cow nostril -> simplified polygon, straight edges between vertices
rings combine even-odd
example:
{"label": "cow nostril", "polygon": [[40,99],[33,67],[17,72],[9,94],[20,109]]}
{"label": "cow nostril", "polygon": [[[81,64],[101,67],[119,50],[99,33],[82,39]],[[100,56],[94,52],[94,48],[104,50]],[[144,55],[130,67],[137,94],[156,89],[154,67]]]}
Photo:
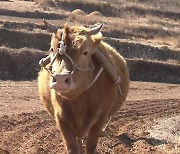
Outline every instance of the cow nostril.
{"label": "cow nostril", "polygon": [[53,82],[56,82],[56,80],[54,76],[53,78]]}
{"label": "cow nostril", "polygon": [[69,84],[70,83],[70,79],[68,78],[66,78],[65,81],[66,84]]}

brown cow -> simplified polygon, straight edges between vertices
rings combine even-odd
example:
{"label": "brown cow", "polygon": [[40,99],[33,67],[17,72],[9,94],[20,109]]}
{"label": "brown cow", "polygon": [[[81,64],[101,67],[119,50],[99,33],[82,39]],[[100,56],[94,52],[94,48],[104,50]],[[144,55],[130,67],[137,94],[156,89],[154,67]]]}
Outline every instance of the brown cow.
{"label": "brown cow", "polygon": [[[45,23],[53,33],[51,43],[50,53],[49,57],[42,59],[41,63],[46,69],[44,68],[39,72],[38,83],[40,99],[42,100],[48,112],[53,115],[62,134],[67,147],[68,153],[78,154],[83,152],[82,151],[81,139],[86,136],[87,137],[86,144],[86,150],[88,154],[92,154],[96,153],[97,141],[103,127],[109,118],[118,110],[125,100],[129,87],[129,74],[126,62],[120,54],[108,44],[102,41],[102,35],[99,31],[102,26],[100,26],[90,29],[80,26],[76,26],[70,27],[66,24],[63,29],[59,29],[53,25],[45,21]],[[115,84],[114,81],[117,76],[119,77]]]}

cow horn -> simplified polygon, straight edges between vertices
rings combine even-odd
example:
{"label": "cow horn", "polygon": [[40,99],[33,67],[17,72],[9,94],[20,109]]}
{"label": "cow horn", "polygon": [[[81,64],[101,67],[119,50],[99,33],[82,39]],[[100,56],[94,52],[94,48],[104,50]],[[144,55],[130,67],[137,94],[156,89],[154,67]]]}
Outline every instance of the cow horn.
{"label": "cow horn", "polygon": [[102,28],[103,24],[101,24],[99,25],[94,27],[89,30],[81,32],[84,34],[87,35],[93,35],[97,34],[100,30]]}
{"label": "cow horn", "polygon": [[43,18],[44,23],[48,28],[51,32],[56,33],[58,29],[59,28],[54,25],[48,22],[44,19]]}
{"label": "cow horn", "polygon": [[102,28],[103,24],[101,24],[97,26],[90,29],[90,35],[92,35],[97,34],[100,30]]}

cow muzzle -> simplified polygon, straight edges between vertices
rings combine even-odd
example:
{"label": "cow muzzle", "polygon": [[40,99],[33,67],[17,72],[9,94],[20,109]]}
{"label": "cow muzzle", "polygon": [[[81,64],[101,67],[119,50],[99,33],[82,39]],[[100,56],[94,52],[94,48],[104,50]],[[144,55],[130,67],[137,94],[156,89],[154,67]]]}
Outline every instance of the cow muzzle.
{"label": "cow muzzle", "polygon": [[70,91],[75,89],[75,86],[71,73],[67,72],[63,72],[61,73],[54,73],[51,78],[50,84],[50,88],[55,90],[60,93],[69,93]]}

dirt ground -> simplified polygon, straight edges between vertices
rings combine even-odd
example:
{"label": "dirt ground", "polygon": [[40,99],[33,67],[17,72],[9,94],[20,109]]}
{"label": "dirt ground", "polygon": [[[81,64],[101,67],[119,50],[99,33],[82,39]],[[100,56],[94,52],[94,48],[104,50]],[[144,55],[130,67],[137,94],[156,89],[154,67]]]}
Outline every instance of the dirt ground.
{"label": "dirt ground", "polygon": [[[50,35],[42,24],[42,17],[60,27],[65,23],[72,25],[76,24],[88,26],[100,22],[104,23],[102,32],[106,40],[127,58],[148,60],[164,62],[170,64],[180,65],[179,53],[180,49],[180,19],[180,4],[178,0],[145,0],[113,0],[110,2],[106,0],[79,1],[69,0],[0,0],[0,54],[1,58],[8,58],[2,56],[2,49],[10,53],[21,51],[26,49],[32,53],[36,50],[43,52],[49,50],[50,39]],[[97,147],[99,153],[106,154],[118,154],[122,153],[129,154],[180,154],[180,84],[176,84],[132,81],[130,87],[130,91],[127,100],[124,105],[112,118],[105,131],[101,133]],[[33,80],[23,79],[27,81],[0,80],[0,154],[48,154],[65,153],[65,145],[61,135],[56,126],[54,119],[48,115],[39,99],[37,89],[37,80]],[[17,69],[7,61],[7,66],[0,69],[0,77],[9,75],[9,68],[15,72],[22,71]],[[27,57],[22,59],[21,64],[25,61],[28,66]],[[175,78],[170,76],[172,80]],[[30,72],[23,72],[27,74]]]}
{"label": "dirt ground", "polygon": [[[105,130],[100,136],[98,146],[98,151],[101,153],[123,153],[132,154],[130,153],[143,154],[152,153],[163,154],[167,153],[172,154],[176,154],[180,152],[180,134],[179,125],[180,121],[178,116],[180,113],[180,85],[143,82],[131,82],[131,87],[129,95],[123,107],[115,114]],[[57,153],[65,153],[64,143],[60,134],[52,117],[49,116],[44,109],[38,97],[37,88],[37,81],[21,81],[17,82],[11,81],[0,81],[0,109],[0,153],[5,154],[24,153],[31,154],[50,153],[48,154]],[[158,136],[163,133],[165,128],[165,135]]]}

